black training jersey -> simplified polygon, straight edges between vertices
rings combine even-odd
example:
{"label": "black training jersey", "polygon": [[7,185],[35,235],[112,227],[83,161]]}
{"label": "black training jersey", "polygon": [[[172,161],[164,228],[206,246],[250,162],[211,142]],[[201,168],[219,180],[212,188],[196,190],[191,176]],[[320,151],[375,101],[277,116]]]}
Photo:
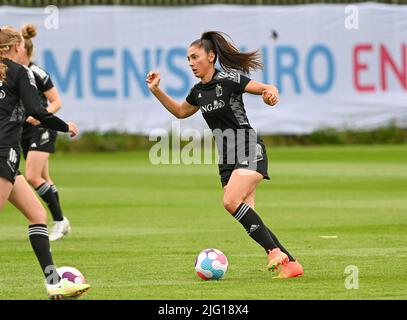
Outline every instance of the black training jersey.
{"label": "black training jersey", "polygon": [[21,133],[23,125],[27,117],[31,116],[38,120],[43,124],[51,129],[64,132],[68,131],[68,125],[62,120],[45,110],[41,105],[37,90],[35,79],[32,71],[28,68],[22,65],[16,63],[8,59],[3,59],[3,63],[7,66],[7,72],[6,79],[0,83],[0,149],[4,149],[8,147],[12,147],[18,150],[19,145],[21,138]]}
{"label": "black training jersey", "polygon": [[[38,94],[42,106],[45,110],[48,106],[48,100],[44,93],[54,87],[53,83],[49,74],[45,70],[33,63],[30,63],[29,67],[32,72],[34,76]],[[40,125],[34,126],[27,122],[25,122],[23,127],[23,131],[22,135],[23,139],[30,137],[34,132],[35,134],[37,128],[44,127]]]}
{"label": "black training jersey", "polygon": [[247,118],[242,95],[246,86],[250,82],[249,78],[236,72],[221,72],[218,69],[210,82],[204,84],[200,82],[193,87],[185,100],[190,104],[199,107],[205,120],[211,130],[219,129],[223,131],[227,129],[237,130],[238,129],[252,129]]}
{"label": "black training jersey", "polygon": [[209,127],[212,131],[217,145],[220,157],[219,163],[226,163],[230,164],[242,162],[248,154],[250,155],[256,153],[256,146],[259,140],[256,133],[249,123],[244,105],[242,96],[247,85],[252,80],[247,77],[236,72],[221,72],[217,69],[212,80],[205,84],[201,82],[195,85],[191,90],[186,100],[191,105],[199,107]]}
{"label": "black training jersey", "polygon": [[41,105],[45,108],[49,107],[48,106],[48,100],[44,94],[44,92],[48,91],[54,87],[54,85],[49,74],[43,69],[37,65],[33,63],[30,63],[29,67],[32,72],[33,72],[37,88],[38,93],[40,97]]}

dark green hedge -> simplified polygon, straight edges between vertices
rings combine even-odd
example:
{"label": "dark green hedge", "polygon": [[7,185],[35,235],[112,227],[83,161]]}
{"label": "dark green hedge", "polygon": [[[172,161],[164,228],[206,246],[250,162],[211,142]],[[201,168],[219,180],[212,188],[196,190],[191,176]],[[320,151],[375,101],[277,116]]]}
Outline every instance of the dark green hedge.
{"label": "dark green hedge", "polygon": [[[340,131],[332,129],[327,129],[316,131],[311,134],[303,135],[272,135],[262,136],[263,141],[269,146],[326,145],[347,145],[388,144],[406,144],[407,148],[407,129],[397,128],[394,124],[374,130],[366,131],[344,130]],[[111,152],[122,151],[147,150],[157,142],[149,141],[149,137],[124,133],[112,132],[104,133],[88,132],[83,134],[77,139],[70,139],[65,135],[59,135],[57,142],[57,148],[58,152]],[[182,146],[189,142],[182,142]]]}

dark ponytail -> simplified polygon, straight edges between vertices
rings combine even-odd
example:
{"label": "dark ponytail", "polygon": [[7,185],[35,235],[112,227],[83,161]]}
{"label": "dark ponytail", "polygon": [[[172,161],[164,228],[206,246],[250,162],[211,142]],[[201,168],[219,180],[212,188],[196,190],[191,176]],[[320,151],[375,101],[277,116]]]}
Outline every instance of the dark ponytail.
{"label": "dark ponytail", "polygon": [[263,67],[260,55],[258,51],[244,52],[240,52],[232,42],[227,40],[226,37],[231,38],[223,32],[213,31],[208,31],[203,33],[200,39],[194,41],[190,46],[196,46],[203,47],[208,54],[212,50],[215,55],[215,63],[217,58],[221,66],[225,71],[234,70],[239,70],[248,73],[252,70],[260,69]]}

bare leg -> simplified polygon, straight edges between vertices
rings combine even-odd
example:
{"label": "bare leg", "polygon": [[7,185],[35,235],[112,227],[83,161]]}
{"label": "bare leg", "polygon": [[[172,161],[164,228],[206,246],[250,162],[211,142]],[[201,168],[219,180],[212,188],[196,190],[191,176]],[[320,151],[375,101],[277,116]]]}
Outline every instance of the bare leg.
{"label": "bare leg", "polygon": [[14,186],[10,195],[9,200],[16,208],[22,212],[29,222],[29,224],[46,224],[46,218],[47,218],[45,210],[29,185],[22,175],[18,175],[16,179]]}
{"label": "bare leg", "polygon": [[51,186],[52,182],[49,176],[48,171],[48,163],[50,154],[46,152],[36,151],[29,151],[28,153],[26,165],[26,176],[27,180],[36,190],[39,195],[42,199],[47,205],[50,211],[54,221],[63,221],[63,213],[59,203],[58,195]]}
{"label": "bare leg", "polygon": [[10,202],[25,215],[29,222],[29,226],[28,230],[30,243],[36,255],[43,272],[48,284],[54,284],[58,283],[60,279],[56,271],[53,261],[49,243],[48,230],[46,224],[46,219],[47,215],[45,210],[29,185],[23,176],[19,175],[16,179],[14,186],[9,198]]}
{"label": "bare leg", "polygon": [[[232,214],[240,218],[239,212],[235,212],[238,208],[242,208],[240,212],[247,211],[249,215],[241,219],[238,219],[252,238],[262,246],[268,253],[268,250],[278,247],[286,254],[290,260],[295,260],[281,244],[271,230],[262,222],[260,218],[254,210],[255,202],[255,193],[257,184],[262,180],[263,176],[259,173],[251,171],[253,174],[244,169],[234,170],[228,184],[224,189],[224,207]],[[256,231],[257,234],[251,232],[251,225],[259,225],[261,230]],[[250,210],[246,210],[242,207],[242,203],[248,205],[252,210],[250,215]]]}
{"label": "bare leg", "polygon": [[233,171],[233,172],[226,187],[225,186],[224,196],[223,200],[225,209],[230,213],[234,214],[239,205],[243,202],[254,192],[256,187],[260,181],[262,181],[263,177],[260,173],[253,171],[245,169],[238,169]]}
{"label": "bare leg", "polygon": [[6,178],[0,177],[0,210],[1,210],[8,199],[13,187],[13,184],[8,180]]}
{"label": "bare leg", "polygon": [[55,185],[54,184],[49,174],[49,158],[48,158],[42,172],[41,177],[51,185]]}
{"label": "bare leg", "polygon": [[25,175],[28,181],[32,187],[37,188],[41,185],[46,181],[42,176],[44,170],[47,166],[49,155],[49,153],[37,151],[29,151],[27,156],[26,165],[26,171]]}
{"label": "bare leg", "polygon": [[244,201],[247,205],[249,205],[254,211],[255,207],[255,194],[256,190],[255,191],[254,189],[252,193],[248,195]]}

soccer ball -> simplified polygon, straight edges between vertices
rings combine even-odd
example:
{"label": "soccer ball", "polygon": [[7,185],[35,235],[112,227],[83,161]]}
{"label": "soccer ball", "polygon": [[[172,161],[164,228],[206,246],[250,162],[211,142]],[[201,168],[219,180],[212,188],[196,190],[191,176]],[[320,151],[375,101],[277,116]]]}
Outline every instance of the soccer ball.
{"label": "soccer ball", "polygon": [[223,278],[228,268],[228,261],[226,256],[219,250],[213,248],[209,248],[201,251],[197,257],[195,261],[195,269],[198,276],[204,280],[218,280]]}
{"label": "soccer ball", "polygon": [[72,267],[66,266],[61,267],[57,268],[57,272],[59,276],[63,279],[65,278],[71,282],[78,284],[85,284],[86,282],[85,278],[81,272],[77,269]]}

